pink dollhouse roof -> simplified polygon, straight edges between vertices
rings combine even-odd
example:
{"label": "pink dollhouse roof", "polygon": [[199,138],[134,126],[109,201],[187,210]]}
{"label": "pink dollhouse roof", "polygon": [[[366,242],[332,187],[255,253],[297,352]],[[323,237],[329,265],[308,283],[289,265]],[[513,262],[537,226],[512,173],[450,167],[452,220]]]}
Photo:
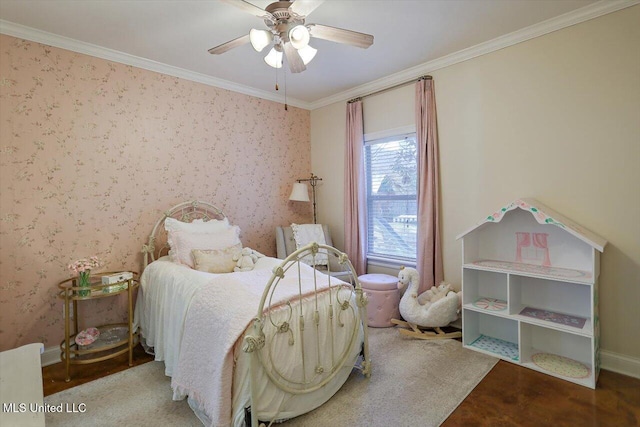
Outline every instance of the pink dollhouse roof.
{"label": "pink dollhouse roof", "polygon": [[607,242],[604,238],[588,230],[538,201],[531,198],[515,199],[515,201],[499,209],[465,232],[455,238],[459,239],[486,223],[491,222],[495,223],[500,222],[505,215],[510,211],[519,208],[525,211],[530,212],[536,221],[541,224],[553,225],[561,228],[601,252],[602,253]]}

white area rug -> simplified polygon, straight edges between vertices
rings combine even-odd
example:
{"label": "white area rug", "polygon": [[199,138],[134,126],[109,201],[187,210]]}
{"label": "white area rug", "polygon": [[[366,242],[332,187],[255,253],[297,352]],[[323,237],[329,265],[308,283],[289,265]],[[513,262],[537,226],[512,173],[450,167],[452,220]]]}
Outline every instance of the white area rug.
{"label": "white area rug", "polygon": [[[455,340],[425,341],[402,338],[394,328],[376,329],[370,328],[370,347],[374,374],[367,380],[356,370],[337,394],[324,405],[314,411],[280,425],[289,426],[438,426],[446,419],[499,360],[461,347],[461,343]],[[171,400],[170,379],[164,375],[164,365],[160,362],[152,362],[46,397],[45,402],[52,405],[85,403],[85,413],[47,413],[46,426],[103,426],[124,425],[147,426],[197,426],[201,425],[185,401],[175,402]]]}

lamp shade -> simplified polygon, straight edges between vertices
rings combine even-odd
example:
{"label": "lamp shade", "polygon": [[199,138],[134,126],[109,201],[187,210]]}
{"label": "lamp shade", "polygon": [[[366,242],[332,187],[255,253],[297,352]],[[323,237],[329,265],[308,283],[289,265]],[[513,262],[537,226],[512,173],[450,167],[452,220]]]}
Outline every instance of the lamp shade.
{"label": "lamp shade", "polygon": [[278,51],[274,48],[273,47],[264,59],[265,62],[270,66],[274,68],[280,68],[282,67],[282,63],[283,53]]}
{"label": "lamp shade", "polygon": [[257,52],[261,52],[267,45],[269,45],[273,38],[273,35],[269,31],[265,30],[261,30],[251,29],[249,34],[250,40],[252,46]]}
{"label": "lamp shade", "polygon": [[298,50],[303,48],[309,44],[310,38],[310,34],[308,29],[303,25],[298,25],[294,27],[289,31],[289,39],[293,47]]}
{"label": "lamp shade", "polygon": [[308,188],[306,184],[302,183],[294,183],[292,191],[289,200],[294,201],[308,202],[310,201],[308,192]]}
{"label": "lamp shade", "polygon": [[317,51],[318,50],[314,48],[309,45],[308,45],[303,48],[298,50],[298,52],[305,66],[306,65],[315,57]]}

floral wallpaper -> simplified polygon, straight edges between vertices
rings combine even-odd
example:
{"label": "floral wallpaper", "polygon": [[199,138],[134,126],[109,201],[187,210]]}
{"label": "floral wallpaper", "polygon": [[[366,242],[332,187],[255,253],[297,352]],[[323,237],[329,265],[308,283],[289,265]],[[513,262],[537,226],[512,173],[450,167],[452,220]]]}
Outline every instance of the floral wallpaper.
{"label": "floral wallpaper", "polygon": [[[287,201],[293,181],[310,173],[310,112],[292,107],[286,112],[281,104],[7,36],[0,35],[0,351],[32,342],[43,342],[47,348],[57,346],[63,338],[62,302],[57,296],[57,283],[72,276],[66,265],[75,260],[95,255],[105,263],[103,270],[140,270],[141,249],[160,214],[179,202],[196,199],[208,201],[224,210],[231,222],[240,226],[242,243],[268,255],[275,255],[275,226],[311,220],[310,205]],[[81,328],[125,320],[126,298],[118,297],[80,302]]]}

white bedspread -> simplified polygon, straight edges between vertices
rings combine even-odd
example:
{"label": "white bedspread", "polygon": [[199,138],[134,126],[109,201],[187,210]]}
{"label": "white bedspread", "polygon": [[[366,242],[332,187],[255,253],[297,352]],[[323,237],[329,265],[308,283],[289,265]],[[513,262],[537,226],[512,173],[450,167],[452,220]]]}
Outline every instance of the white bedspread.
{"label": "white bedspread", "polygon": [[[273,272],[264,269],[220,275],[212,280],[208,285],[197,291],[197,296],[193,300],[185,321],[188,327],[184,332],[180,356],[172,381],[174,392],[174,399],[182,399],[188,395],[197,402],[211,419],[213,426],[229,426],[232,410],[233,347],[256,314],[266,285]],[[299,297],[298,279],[295,269],[291,269],[278,285],[271,303],[272,307],[290,300],[294,300]],[[302,280],[302,297],[314,292],[313,269],[305,265],[301,265],[300,276],[309,280]],[[326,286],[326,282],[322,280],[318,283],[318,290]],[[229,302],[243,302],[240,304],[233,304]]]}
{"label": "white bedspread", "polygon": [[[186,266],[171,262],[167,255],[152,263],[142,274],[136,304],[134,329],[139,328],[142,336],[144,345],[153,349],[155,361],[165,361],[165,374],[171,377],[178,358],[184,323],[189,306],[196,291],[207,284],[211,280],[212,274],[194,270]],[[261,268],[270,269],[271,263],[262,263]]]}
{"label": "white bedspread", "polygon": [[[141,286],[136,307],[136,323],[140,328],[147,345],[154,348],[156,360],[165,360],[165,373],[173,378],[174,399],[180,399],[188,396],[205,415],[203,422],[220,427],[238,422],[243,407],[248,401],[248,390],[245,383],[248,358],[246,354],[238,355],[239,340],[250,321],[256,316],[260,298],[274,268],[283,261],[273,258],[265,257],[259,259],[254,270],[219,275],[201,272],[161,259],[151,264],[141,277]],[[348,364],[331,387],[327,387],[323,395],[312,397],[296,406],[310,408],[299,412],[295,409],[289,411],[287,415],[294,416],[318,406],[332,396],[347,378],[351,368]],[[297,277],[290,273],[279,283],[272,305],[298,296]],[[301,264],[301,276],[309,278],[313,277],[313,268]],[[303,287],[303,294],[313,291],[311,279]],[[354,346],[349,360],[355,361],[359,346]],[[285,401],[285,397],[269,394],[269,400]],[[357,314],[346,321],[352,325],[358,318]],[[244,367],[237,370],[234,378],[233,368],[236,363]],[[317,281],[319,289],[327,281]],[[233,381],[241,383],[232,387]]]}
{"label": "white bedspread", "polygon": [[[139,328],[144,339],[144,345],[153,349],[155,361],[165,361],[165,375],[173,376],[174,367],[177,364],[186,316],[192,299],[197,291],[208,284],[215,277],[228,277],[237,273],[221,274],[215,274],[198,271],[183,265],[171,262],[167,255],[152,263],[143,273],[141,277],[140,287],[137,298],[140,302],[136,304],[134,329]],[[281,260],[268,257],[262,257],[256,262],[253,272],[261,272],[262,277],[270,277],[273,268],[280,264]],[[264,280],[262,287],[266,284]]]}

